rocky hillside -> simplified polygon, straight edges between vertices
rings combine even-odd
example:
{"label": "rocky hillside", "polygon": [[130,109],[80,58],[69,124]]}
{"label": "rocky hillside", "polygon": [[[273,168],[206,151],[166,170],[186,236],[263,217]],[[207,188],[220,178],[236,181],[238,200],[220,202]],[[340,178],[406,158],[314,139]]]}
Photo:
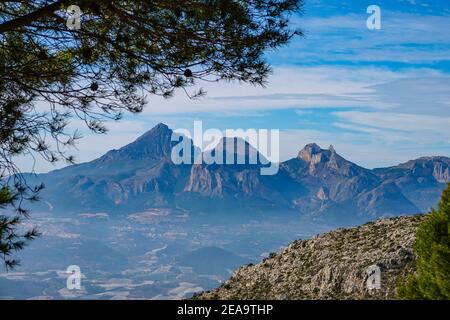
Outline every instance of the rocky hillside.
{"label": "rocky hillside", "polygon": [[[409,217],[401,217],[379,220],[355,228],[345,229],[339,229],[313,238],[309,240],[299,240],[292,243],[279,254],[272,254],[257,265],[249,265],[239,268],[227,282],[217,289],[203,293],[196,297],[200,299],[394,299],[397,279],[413,271],[415,258],[412,248],[417,226],[423,219],[423,214]],[[381,271],[381,289],[369,291],[366,283],[368,278],[367,267],[377,265]]]}

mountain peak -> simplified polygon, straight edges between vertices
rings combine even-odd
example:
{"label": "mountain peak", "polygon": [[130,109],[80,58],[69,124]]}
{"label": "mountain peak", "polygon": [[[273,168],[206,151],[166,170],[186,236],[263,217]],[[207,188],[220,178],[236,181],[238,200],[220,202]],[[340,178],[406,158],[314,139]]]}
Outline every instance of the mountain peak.
{"label": "mountain peak", "polygon": [[172,131],[166,124],[162,123],[158,123],[158,124],[148,131],[141,136],[135,141],[137,141],[148,138],[148,137],[152,137],[152,138],[160,136],[167,136],[167,135],[172,133]]}
{"label": "mountain peak", "polygon": [[332,153],[336,153],[335,149],[334,149],[333,145],[330,145],[328,149],[328,151],[330,151]]}
{"label": "mountain peak", "polygon": [[331,144],[327,149],[323,149],[315,143],[309,143],[299,153],[297,159],[304,162],[309,168],[309,173],[314,175],[318,174],[322,174],[330,169],[339,175],[350,176],[361,174],[363,172],[367,172],[367,170],[356,165],[340,156]]}
{"label": "mountain peak", "polygon": [[170,155],[172,145],[171,141],[172,131],[168,126],[162,123],[160,123],[139,137],[133,142],[117,150],[112,150],[107,153],[96,161],[103,163],[102,167],[109,168],[106,164],[108,163],[112,165],[126,169],[138,167],[159,161],[162,157],[166,157]]}
{"label": "mountain peak", "polygon": [[320,152],[322,150],[320,146],[318,144],[314,143],[309,143],[311,144],[307,144],[304,148],[305,149],[310,150],[315,153]]}
{"label": "mountain peak", "polygon": [[152,130],[170,130],[168,126],[166,124],[162,123],[158,123],[156,126],[151,129]]}
{"label": "mountain peak", "polygon": [[259,161],[267,162],[267,160],[260,154],[258,149],[256,148],[246,140],[240,137],[224,136],[215,148],[215,152],[223,153],[226,154],[230,154],[234,157],[244,156],[246,160],[244,161],[249,161],[249,163],[255,163]]}
{"label": "mountain peak", "polygon": [[247,151],[242,148],[252,148],[256,150],[248,141],[240,137],[228,136],[224,136],[220,141],[216,147],[216,150],[225,150],[228,152],[234,153],[235,152],[240,153],[244,153]]}
{"label": "mountain peak", "polygon": [[171,141],[172,131],[166,124],[160,123],[139,137],[133,142],[124,148],[146,148],[150,144],[161,147],[165,149],[171,146]]}
{"label": "mountain peak", "polygon": [[311,143],[309,144],[308,144],[299,152],[298,157],[299,158],[307,162],[311,162],[316,154],[318,154],[326,150],[321,149],[320,146],[315,143]]}

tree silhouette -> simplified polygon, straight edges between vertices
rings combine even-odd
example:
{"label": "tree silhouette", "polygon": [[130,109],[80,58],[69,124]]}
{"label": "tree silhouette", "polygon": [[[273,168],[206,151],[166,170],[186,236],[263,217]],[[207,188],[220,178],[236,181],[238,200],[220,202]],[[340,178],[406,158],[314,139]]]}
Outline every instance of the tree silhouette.
{"label": "tree silhouette", "polygon": [[[302,33],[289,27],[289,20],[294,12],[302,10],[303,0],[136,0],[132,1],[118,0],[36,0],[32,1],[0,1],[0,187],[19,198],[35,199],[35,194],[40,188],[28,188],[14,162],[16,155],[41,156],[52,163],[63,159],[73,163],[74,159],[68,150],[80,137],[77,131],[69,131],[67,126],[73,118],[81,119],[94,133],[106,133],[104,121],[110,119],[119,120],[125,112],[139,113],[152,95],[171,97],[178,88],[193,99],[205,93],[196,87],[200,81],[237,81],[260,85],[264,85],[271,70],[264,58],[265,53],[287,43],[292,37]],[[81,11],[80,29],[68,28],[66,23],[69,16],[66,8],[76,4]],[[22,214],[21,201],[11,201],[4,204],[18,205],[15,210]]]}
{"label": "tree silhouette", "polygon": [[[36,228],[31,228],[30,230],[19,232],[17,230],[21,223],[23,218],[27,216],[23,211],[19,213],[11,216],[4,215],[0,215],[0,252],[1,258],[4,262],[6,269],[8,270],[13,268],[19,264],[18,260],[12,258],[13,253],[23,249],[27,242],[30,241],[40,235]],[[0,209],[10,206],[14,206],[18,197],[10,192],[9,188],[4,186],[0,190]]]}

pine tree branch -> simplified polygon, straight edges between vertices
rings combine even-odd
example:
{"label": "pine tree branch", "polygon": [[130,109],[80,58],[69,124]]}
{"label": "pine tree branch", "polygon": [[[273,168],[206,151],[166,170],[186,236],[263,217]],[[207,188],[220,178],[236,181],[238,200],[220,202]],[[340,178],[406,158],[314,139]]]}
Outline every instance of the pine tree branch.
{"label": "pine tree branch", "polygon": [[1,24],[0,25],[0,33],[4,33],[9,31],[13,31],[21,27],[29,25],[33,22],[42,18],[50,16],[63,5],[67,4],[70,1],[66,0],[60,0],[48,5],[47,5],[25,15],[12,20],[7,21]]}

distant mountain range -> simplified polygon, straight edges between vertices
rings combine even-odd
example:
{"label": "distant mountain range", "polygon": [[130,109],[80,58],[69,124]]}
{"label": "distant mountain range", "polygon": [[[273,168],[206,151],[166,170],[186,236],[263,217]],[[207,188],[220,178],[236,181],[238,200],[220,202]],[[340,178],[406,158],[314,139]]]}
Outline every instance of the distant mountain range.
{"label": "distant mountain range", "polygon": [[[260,175],[260,164],[252,165],[185,164],[176,166],[171,160],[171,149],[174,144],[171,140],[172,130],[163,124],[159,124],[135,141],[118,150],[111,150],[101,157],[90,162],[71,166],[45,174],[27,176],[30,183],[43,182],[46,187],[41,196],[42,200],[39,209],[48,211],[81,213],[86,212],[130,213],[163,208],[191,212],[272,212],[295,211],[303,215],[330,220],[355,222],[386,216],[424,212],[437,204],[441,192],[450,180],[450,157],[424,157],[392,167],[370,170],[359,166],[341,157],[333,148],[323,149],[315,144],[308,144],[299,152],[297,157],[281,163],[278,174],[271,176]],[[217,153],[225,149],[217,146]]]}

